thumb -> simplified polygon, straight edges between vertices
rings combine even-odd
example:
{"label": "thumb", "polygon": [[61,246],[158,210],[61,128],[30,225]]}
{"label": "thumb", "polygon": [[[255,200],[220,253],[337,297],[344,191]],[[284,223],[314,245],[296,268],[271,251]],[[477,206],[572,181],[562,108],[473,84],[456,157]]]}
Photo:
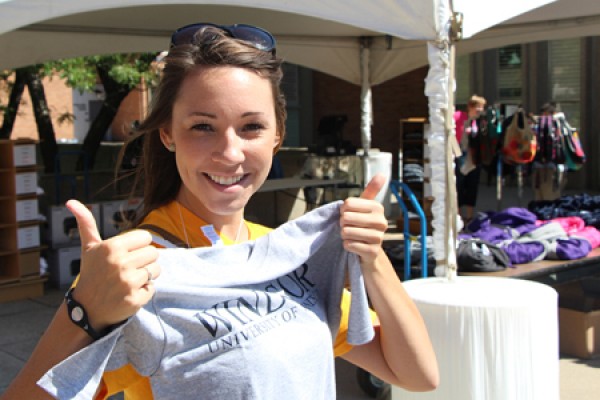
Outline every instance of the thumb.
{"label": "thumb", "polygon": [[380,173],[374,176],[369,182],[362,193],[360,198],[364,199],[373,200],[384,186],[386,182],[386,176]]}
{"label": "thumb", "polygon": [[67,200],[66,206],[76,219],[78,226],[82,249],[85,250],[103,241],[97,227],[97,225],[94,216],[88,208],[80,202],[76,200]]}

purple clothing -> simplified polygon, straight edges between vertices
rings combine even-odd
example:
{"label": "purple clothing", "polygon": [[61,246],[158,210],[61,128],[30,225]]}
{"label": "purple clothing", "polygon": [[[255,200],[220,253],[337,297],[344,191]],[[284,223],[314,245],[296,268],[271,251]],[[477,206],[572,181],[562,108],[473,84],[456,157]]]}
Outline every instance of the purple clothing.
{"label": "purple clothing", "polygon": [[536,215],[524,208],[516,207],[511,207],[501,211],[490,215],[490,220],[491,224],[504,225],[504,226],[517,227],[517,226],[535,224],[537,219]]}
{"label": "purple clothing", "polygon": [[521,243],[513,241],[503,246],[502,247],[509,257],[509,258],[513,264],[523,264],[544,259],[546,254],[546,247],[540,242],[533,241],[526,243]]}
{"label": "purple clothing", "polygon": [[580,229],[582,220],[578,218],[544,221],[538,221],[536,215],[524,208],[512,207],[499,212],[490,211],[478,213],[474,219],[467,227],[467,231],[460,234],[458,239],[479,239],[496,245],[505,251],[512,264],[523,264],[546,259],[572,260],[584,257],[594,248],[600,245],[600,233],[595,228],[589,229]]}
{"label": "purple clothing", "polygon": [[586,239],[572,238],[567,239],[556,239],[555,248],[549,251],[548,259],[571,260],[582,258],[588,255],[592,248],[590,243]]}

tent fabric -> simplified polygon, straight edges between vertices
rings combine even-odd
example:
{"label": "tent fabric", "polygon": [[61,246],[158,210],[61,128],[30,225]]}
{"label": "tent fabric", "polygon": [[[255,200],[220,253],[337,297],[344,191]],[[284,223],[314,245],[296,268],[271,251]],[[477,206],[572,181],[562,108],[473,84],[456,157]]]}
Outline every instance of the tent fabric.
{"label": "tent fabric", "polygon": [[[265,27],[278,38],[278,51],[288,61],[326,73],[361,86],[360,36],[374,37],[370,52],[370,84],[375,85],[428,63],[425,41],[435,40],[439,31],[448,28],[439,20],[440,10],[449,7],[449,0],[379,0],[375,1],[313,0],[298,1],[266,0],[259,1],[239,0],[206,1],[201,0],[0,0],[0,46],[3,56],[0,60],[0,68],[13,68],[54,59],[85,55],[140,51],[160,51],[166,49],[171,30],[191,22],[208,21],[223,23],[243,22]],[[454,10],[464,14],[464,36],[474,39],[457,43],[458,52],[479,50],[529,39],[527,32],[540,28],[527,26],[530,20],[537,21],[552,4],[534,10],[527,19],[516,19],[522,34],[515,36],[508,31],[501,28],[505,22],[497,27],[490,27],[526,11],[548,3],[553,0],[508,0],[489,14],[485,2],[470,0],[453,0]],[[585,0],[560,0],[558,11],[569,10],[569,18],[587,17],[590,22],[579,27],[589,32],[600,31],[599,19],[593,20],[589,16],[600,16],[599,5]],[[545,19],[557,17],[553,10]]]}
{"label": "tent fabric", "polygon": [[[207,21],[228,24],[243,22],[263,27],[272,32],[278,40],[278,51],[287,61],[321,71],[361,86],[363,95],[361,107],[365,121],[362,136],[366,146],[370,143],[370,102],[369,87],[420,66],[431,64],[425,91],[429,99],[431,129],[429,142],[431,146],[433,194],[436,198],[433,207],[434,244],[444,250],[435,257],[453,264],[455,246],[445,234],[447,219],[457,211],[447,209],[455,206],[441,201],[453,192],[447,185],[448,140],[452,132],[447,128],[448,110],[454,108],[448,88],[452,87],[451,82],[448,34],[452,10],[464,15],[464,38],[470,37],[509,18],[549,3],[554,0],[506,0],[491,13],[484,2],[472,0],[327,0],[219,0],[0,0],[0,68],[13,68],[49,60],[87,55],[142,51],[161,51],[167,47],[169,35],[175,28],[192,22]],[[368,51],[369,60],[361,60],[361,39],[365,35],[373,38]],[[564,2],[586,6],[585,0],[558,0]],[[369,71],[367,77],[360,71]]]}

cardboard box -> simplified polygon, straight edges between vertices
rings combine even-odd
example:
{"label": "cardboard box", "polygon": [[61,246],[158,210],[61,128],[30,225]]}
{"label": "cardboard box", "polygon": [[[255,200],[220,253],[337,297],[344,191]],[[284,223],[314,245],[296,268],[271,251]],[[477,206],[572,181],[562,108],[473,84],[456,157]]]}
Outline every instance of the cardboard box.
{"label": "cardboard box", "polygon": [[65,287],[70,286],[80,271],[81,253],[81,246],[76,246],[74,247],[67,247],[55,249],[52,250],[49,262],[50,281],[55,285],[59,287]]}
{"label": "cardboard box", "polygon": [[37,173],[33,171],[34,172],[21,172],[15,174],[15,186],[17,195],[31,194],[35,194],[37,191]]}
{"label": "cardboard box", "polygon": [[586,359],[592,358],[600,356],[600,310],[585,312],[573,310],[561,307],[559,310],[559,330],[560,352],[569,355]]}
{"label": "cardboard box", "polygon": [[19,227],[17,230],[17,245],[18,249],[25,249],[39,247],[41,243],[40,238],[40,230],[39,225],[29,226]]}
{"label": "cardboard box", "polygon": [[38,199],[36,198],[22,199],[18,200],[13,196],[5,196],[7,197],[0,196],[0,224],[15,225],[20,222],[33,221],[38,221],[40,218],[38,210]]}
{"label": "cardboard box", "polygon": [[39,218],[39,206],[37,197],[32,199],[25,199],[16,201],[16,221],[18,222],[38,220]]}
{"label": "cardboard box", "polygon": [[19,255],[19,269],[21,277],[30,276],[40,276],[40,248],[30,251],[21,252]]}
{"label": "cardboard box", "polygon": [[13,162],[15,167],[36,166],[36,153],[35,144],[31,143],[29,144],[16,144],[13,148]]}
{"label": "cardboard box", "polygon": [[45,278],[37,278],[33,279],[22,280],[14,283],[2,285],[0,292],[0,303],[39,297],[44,295],[44,286]]}
{"label": "cardboard box", "polygon": [[4,139],[0,141],[0,169],[3,169],[17,167],[28,167],[36,165],[36,156],[35,141],[28,139],[8,140]]}
{"label": "cardboard box", "polygon": [[[80,243],[79,232],[76,220],[72,213],[64,206],[51,206],[49,209],[49,225],[50,235],[49,240],[53,247],[67,247],[76,245]],[[92,204],[87,206],[92,213],[98,225],[99,229],[101,229],[100,221],[101,217],[100,206],[99,204]]]}
{"label": "cardboard box", "polygon": [[128,219],[133,218],[135,211],[141,206],[142,200],[141,198],[133,198],[135,199],[123,200],[119,200],[103,202],[101,205],[102,215],[101,230],[104,238],[108,238],[117,235],[123,229],[123,212]]}

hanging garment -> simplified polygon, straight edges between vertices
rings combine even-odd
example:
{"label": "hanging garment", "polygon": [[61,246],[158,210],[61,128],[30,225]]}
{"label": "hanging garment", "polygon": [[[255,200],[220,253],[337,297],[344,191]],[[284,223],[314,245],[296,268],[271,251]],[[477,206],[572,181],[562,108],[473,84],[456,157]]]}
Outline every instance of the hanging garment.
{"label": "hanging garment", "polygon": [[510,164],[523,164],[531,162],[536,155],[537,145],[537,139],[529,124],[524,110],[519,108],[512,117],[512,119],[506,130],[502,148],[503,160]]}
{"label": "hanging garment", "polygon": [[558,129],[563,141],[565,161],[568,170],[575,171],[580,170],[586,160],[586,158],[577,129],[571,126],[566,119],[563,113],[558,113],[555,117]]}

